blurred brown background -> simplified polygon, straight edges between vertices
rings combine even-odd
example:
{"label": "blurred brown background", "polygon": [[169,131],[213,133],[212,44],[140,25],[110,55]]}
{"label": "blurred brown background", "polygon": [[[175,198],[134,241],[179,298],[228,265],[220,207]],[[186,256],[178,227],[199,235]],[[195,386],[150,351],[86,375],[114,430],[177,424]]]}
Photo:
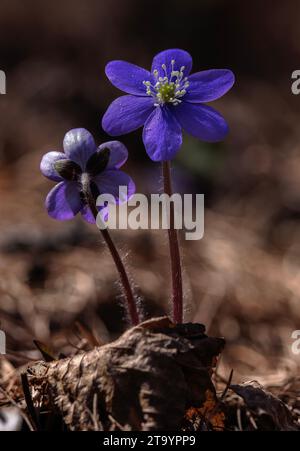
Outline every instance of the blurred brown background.
{"label": "blurred brown background", "polygon": [[[109,139],[100,128],[101,118],[108,105],[120,93],[105,79],[104,66],[111,59],[124,59],[148,68],[154,54],[166,48],[178,47],[188,50],[194,58],[194,71],[211,68],[230,68],[235,72],[237,81],[233,91],[213,105],[226,116],[232,131],[225,143],[208,145],[187,137],[175,163],[176,186],[179,191],[204,193],[206,201],[206,227],[204,239],[198,242],[182,242],[185,279],[186,320],[206,323],[209,333],[225,335],[228,345],[220,365],[224,375],[234,366],[236,377],[277,380],[295,372],[300,361],[291,351],[291,332],[300,328],[300,98],[291,94],[291,72],[300,68],[300,3],[296,0],[281,1],[195,0],[149,1],[133,0],[65,0],[49,2],[0,0],[0,68],[7,74],[7,94],[0,96],[0,327],[7,332],[9,356],[14,363],[22,363],[20,355],[37,357],[32,344],[33,337],[49,343],[58,351],[76,348],[75,320],[88,327],[104,342],[118,335],[125,326],[114,266],[95,229],[78,220],[59,224],[46,215],[43,200],[52,185],[39,172],[39,160],[46,151],[60,149],[65,131],[75,127],[84,127],[93,132],[98,142]],[[168,312],[169,280],[168,246],[164,232],[113,232],[125,254],[142,300],[145,317]],[[144,151],[140,131],[120,138],[128,147],[131,155],[125,169],[135,179],[138,192],[158,192],[161,185],[159,166],[149,160]]]}

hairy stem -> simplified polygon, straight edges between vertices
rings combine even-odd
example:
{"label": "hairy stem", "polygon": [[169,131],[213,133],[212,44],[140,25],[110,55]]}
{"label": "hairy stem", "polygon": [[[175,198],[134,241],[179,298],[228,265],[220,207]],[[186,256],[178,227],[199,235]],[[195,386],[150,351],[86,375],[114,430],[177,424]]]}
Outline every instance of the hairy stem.
{"label": "hairy stem", "polygon": [[[107,229],[100,229],[104,240],[108,247],[118,271],[119,275],[122,285],[125,297],[126,297],[128,311],[132,325],[136,325],[140,323],[139,315],[137,309],[136,303],[126,270],[119,253]],[[90,188],[90,183],[88,179],[86,180],[82,180],[82,186],[84,195],[87,203],[92,212],[95,219],[95,221],[99,212],[98,212],[94,198]]]}
{"label": "hairy stem", "polygon": [[[174,206],[173,202],[170,202],[170,219],[168,233],[171,263],[172,283],[173,318],[175,323],[182,323],[183,319],[183,298],[182,281],[181,262],[179,248],[178,235],[177,231],[174,226]],[[169,160],[162,163],[164,187],[164,193],[170,196],[172,195],[172,191],[171,170]]]}

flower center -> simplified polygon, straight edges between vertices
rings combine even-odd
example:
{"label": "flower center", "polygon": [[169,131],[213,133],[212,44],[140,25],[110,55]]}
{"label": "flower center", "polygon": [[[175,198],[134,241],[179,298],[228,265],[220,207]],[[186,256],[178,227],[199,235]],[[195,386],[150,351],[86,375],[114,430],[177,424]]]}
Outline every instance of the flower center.
{"label": "flower center", "polygon": [[161,66],[165,75],[160,77],[158,70],[154,70],[153,74],[155,81],[154,85],[149,81],[142,81],[145,86],[147,95],[153,97],[155,101],[154,106],[161,106],[167,103],[171,103],[175,106],[181,104],[181,98],[186,94],[189,83],[187,77],[184,77],[184,71],[186,67],[182,66],[179,71],[174,70],[175,60],[171,60],[171,72],[169,76],[167,70],[165,63]]}

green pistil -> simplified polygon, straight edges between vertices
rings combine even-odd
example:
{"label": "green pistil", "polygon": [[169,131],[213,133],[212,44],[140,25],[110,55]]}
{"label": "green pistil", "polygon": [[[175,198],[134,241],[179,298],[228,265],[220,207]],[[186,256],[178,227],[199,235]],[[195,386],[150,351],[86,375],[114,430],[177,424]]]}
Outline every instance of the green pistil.
{"label": "green pistil", "polygon": [[175,90],[176,88],[175,83],[171,82],[172,83],[162,85],[158,90],[159,97],[160,97],[163,103],[166,103],[172,101],[175,97]]}
{"label": "green pistil", "polygon": [[171,69],[170,73],[168,72],[165,64],[162,64],[161,68],[162,66],[164,76],[160,76],[158,71],[156,68],[153,72],[154,81],[153,85],[149,80],[142,81],[146,88],[146,93],[154,99],[154,106],[162,106],[167,103],[171,103],[174,107],[180,104],[182,100],[180,99],[186,94],[186,90],[189,86],[189,83],[187,77],[184,77],[184,72],[185,68],[183,65],[179,70],[175,70],[175,60],[171,60]]}

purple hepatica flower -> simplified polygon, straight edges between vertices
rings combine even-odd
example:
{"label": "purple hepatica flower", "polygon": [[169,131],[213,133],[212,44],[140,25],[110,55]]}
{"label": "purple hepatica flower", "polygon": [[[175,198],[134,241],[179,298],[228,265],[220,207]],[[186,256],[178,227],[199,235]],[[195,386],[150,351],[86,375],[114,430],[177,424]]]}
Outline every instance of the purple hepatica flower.
{"label": "purple hepatica flower", "polygon": [[106,74],[113,85],[129,94],[118,98],[110,105],[103,118],[102,123],[103,129],[112,136],[116,136],[131,132],[144,125],[143,140],[147,152],[150,158],[155,161],[164,161],[172,159],[182,144],[182,128],[188,133],[204,141],[213,142],[222,140],[228,132],[228,127],[223,117],[215,110],[203,104],[217,99],[224,95],[234,84],[234,74],[229,70],[221,69],[202,71],[189,76],[192,66],[192,58],[186,51],[175,49],[160,52],[153,60],[151,72],[132,64],[122,61],[112,61],[106,67]]}
{"label": "purple hepatica flower", "polygon": [[[128,152],[125,146],[116,140],[102,144],[97,148],[93,137],[86,129],[78,128],[70,131],[66,134],[63,143],[64,153],[53,151],[48,153],[43,156],[40,167],[41,171],[46,177],[59,183],[50,191],[46,199],[46,207],[49,215],[53,218],[59,220],[71,220],[79,211],[88,223],[95,223],[94,217],[85,200],[82,190],[82,180],[88,181],[95,200],[99,194],[111,194],[117,204],[126,202],[135,193],[135,185],[130,177],[119,169],[127,160]],[[119,198],[119,186],[127,186],[127,198]],[[108,207],[99,207],[103,220],[107,219]]]}

